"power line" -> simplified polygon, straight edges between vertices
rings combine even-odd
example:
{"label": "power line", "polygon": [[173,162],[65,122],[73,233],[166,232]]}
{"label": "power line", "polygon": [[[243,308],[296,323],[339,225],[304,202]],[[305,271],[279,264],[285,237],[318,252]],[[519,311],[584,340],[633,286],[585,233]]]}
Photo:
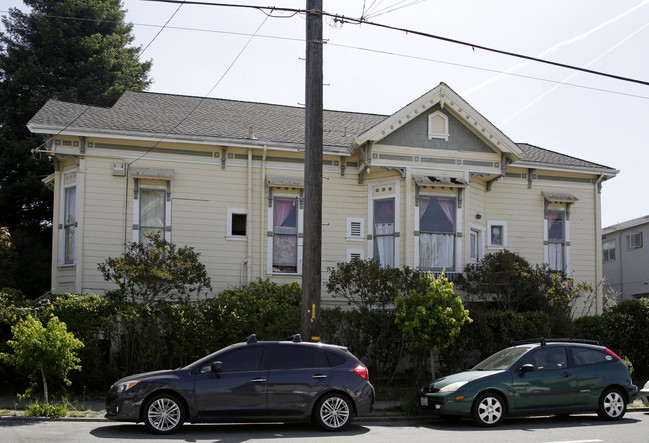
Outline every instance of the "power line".
{"label": "power line", "polygon": [[[488,72],[533,80],[589,90],[636,98],[640,99],[649,100],[649,97],[636,94],[627,93],[601,88],[593,87],[535,76],[521,74],[466,64],[452,62],[420,56],[351,45],[339,44],[328,41],[327,44],[331,46],[356,50],[435,63]],[[258,38],[272,39],[299,42],[304,42],[304,38],[278,36],[258,34],[253,34],[245,32],[227,31],[202,28],[178,26],[168,26],[169,20],[164,25],[145,23],[131,23],[135,26],[159,28],[161,29],[148,44],[138,53],[138,59],[160,34],[163,29],[221,34],[248,37],[254,35]],[[51,18],[82,21],[99,21],[92,19],[64,16],[49,15],[46,17]],[[291,16],[287,16],[267,15],[273,18],[290,18],[296,15],[294,12]],[[103,23],[116,23],[116,21],[100,20]],[[157,0],[147,0],[150,1],[159,1]]]}
{"label": "power line", "polygon": [[[589,69],[563,63],[556,62],[526,55],[502,50],[464,41],[406,28],[388,25],[369,21],[363,18],[356,19],[337,14],[328,13],[324,11],[314,11],[323,16],[331,17],[342,23],[363,24],[380,28],[403,32],[407,34],[411,34],[469,47],[474,50],[477,49],[526,60],[600,76],[606,77],[622,81],[630,82],[649,86],[649,81],[646,81]],[[176,0],[143,0],[147,1],[165,3],[180,3],[194,5],[240,8],[247,9],[253,9],[261,11],[266,10],[299,13],[306,13],[315,12],[303,9],[257,6],[259,5],[248,5]]]}

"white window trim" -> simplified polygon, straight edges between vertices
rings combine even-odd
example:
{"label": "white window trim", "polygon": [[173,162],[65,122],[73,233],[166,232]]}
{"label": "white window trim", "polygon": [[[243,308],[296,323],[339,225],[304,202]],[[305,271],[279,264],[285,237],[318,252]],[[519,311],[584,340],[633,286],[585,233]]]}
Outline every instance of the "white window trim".
{"label": "white window trim", "polygon": [[[614,256],[617,252],[616,250],[617,244],[615,243],[617,243],[615,238],[611,238],[604,240],[602,243],[602,257],[604,262],[615,261],[617,257],[610,258],[610,251],[614,251]],[[609,250],[609,258],[605,258],[605,251]],[[605,248],[606,243],[612,244],[612,249],[611,247],[607,248]]]}
{"label": "white window trim", "polygon": [[346,261],[349,262],[351,261],[353,256],[357,256],[360,260],[364,260],[364,250],[362,249],[355,249],[350,248],[346,249]]}
{"label": "white window trim", "polygon": [[[456,224],[454,233],[455,237],[454,252],[454,269],[452,272],[462,269],[461,254],[457,252],[462,250],[462,236],[457,234],[460,232],[458,228],[462,225],[462,211],[457,207],[458,193],[433,193],[420,193],[420,198],[443,198],[455,200]],[[420,223],[419,206],[413,206],[414,214],[413,213],[414,231],[418,234],[413,236],[414,262],[416,267],[419,267],[420,261],[420,245],[419,241]]]}
{"label": "white window trim", "polygon": [[[472,263],[476,263],[480,261],[484,258],[485,252],[485,246],[486,228],[483,226],[470,223],[469,236],[468,262]],[[478,236],[478,244],[477,259],[473,260],[470,255],[470,239],[471,231],[476,232]]]}
{"label": "white window trim", "polygon": [[[303,236],[304,230],[303,209],[300,205],[300,198],[299,194],[284,194],[273,192],[273,206],[267,208],[267,250],[266,263],[267,275],[302,275],[303,255]],[[297,217],[297,272],[293,273],[279,272],[273,271],[273,249],[274,217],[274,203],[276,198],[291,199],[297,200],[297,206],[298,210]]]}
{"label": "white window trim", "polygon": [[167,184],[166,180],[164,185],[153,185],[147,184],[138,186],[137,192],[138,194],[136,199],[134,194],[133,203],[133,234],[132,241],[135,243],[140,243],[140,206],[141,190],[161,190],[165,192],[165,217],[164,238],[166,242],[171,242],[171,199],[167,198]]}
{"label": "white window trim", "polygon": [[[58,266],[61,267],[75,266],[77,259],[77,249],[79,201],[78,182],[78,170],[74,169],[61,174],[60,200],[59,223],[59,233],[58,237],[59,241],[58,250]],[[75,232],[75,244],[74,259],[72,263],[65,263],[65,218],[66,196],[66,190],[73,187],[77,187],[76,202],[76,211],[75,218],[77,225],[77,229]],[[66,183],[66,177],[71,175],[74,175],[74,183]]]}
{"label": "white window trim", "polygon": [[[487,222],[487,230],[486,235],[487,245],[487,249],[506,249],[508,246],[508,232],[507,221],[497,220],[491,220]],[[492,226],[502,226],[502,244],[491,244],[491,238]],[[545,233],[546,237],[547,237],[547,232]]]}
{"label": "white window trim", "polygon": [[[346,240],[351,241],[362,241],[365,239],[364,228],[364,219],[355,217],[347,217],[346,222]],[[359,226],[359,235],[353,235],[352,230],[352,225],[356,222]]]}
{"label": "white window trim", "polygon": [[[570,260],[570,222],[567,216],[566,207],[551,207],[547,210],[554,212],[563,212],[564,216],[563,220],[564,224],[564,239],[563,243],[564,249],[564,255],[563,271],[566,275],[570,275],[571,271]],[[544,263],[548,265],[550,254],[549,249],[548,226],[548,218],[544,217],[543,223],[544,257]]]}
{"label": "white window trim", "polygon": [[[642,231],[638,232],[632,232],[626,235],[627,241],[627,250],[632,250],[642,248],[644,245],[644,240]],[[639,239],[639,242],[634,240],[635,239]]]}
{"label": "white window trim", "polygon": [[[436,111],[428,115],[428,139],[443,139],[448,142],[449,134],[449,121],[448,117],[440,111]],[[444,121],[444,132],[442,133],[432,131],[431,127],[431,123],[434,118],[440,116]]]}
{"label": "white window trim", "polygon": [[[400,267],[400,215],[399,211],[400,207],[400,181],[388,181],[390,182],[368,183],[368,230],[371,226],[372,237],[367,240],[367,257],[374,257],[374,243],[373,228],[374,200],[394,198],[395,202],[395,243],[394,248],[395,252],[394,263],[394,267],[396,268]],[[394,191],[390,194],[383,194],[375,198],[373,192],[374,187],[378,187],[380,186],[394,186]]]}
{"label": "white window trim", "polygon": [[[239,208],[227,208],[226,233],[226,240],[242,241],[246,241],[248,238],[248,222],[247,217],[248,213],[247,209]],[[232,219],[234,214],[239,215],[246,215],[246,235],[234,235],[232,232]]]}

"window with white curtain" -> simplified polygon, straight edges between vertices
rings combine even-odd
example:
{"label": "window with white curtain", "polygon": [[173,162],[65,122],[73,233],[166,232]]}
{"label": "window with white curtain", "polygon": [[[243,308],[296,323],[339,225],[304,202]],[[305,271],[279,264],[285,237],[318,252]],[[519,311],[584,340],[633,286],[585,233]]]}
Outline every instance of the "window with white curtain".
{"label": "window with white curtain", "polygon": [[456,223],[456,203],[455,198],[421,197],[419,207],[419,267],[423,269],[440,270],[444,269],[453,270],[455,261],[454,255],[455,251]]}
{"label": "window with white curtain", "polygon": [[373,235],[374,241],[374,259],[384,266],[394,266],[395,262],[395,200],[393,199],[374,200],[374,211],[373,215],[374,229]]}
{"label": "window with white curtain", "polygon": [[548,265],[551,270],[558,271],[564,271],[564,254],[565,242],[565,215],[563,211],[548,211],[548,218],[547,222],[548,230],[547,234],[548,244]]}
{"label": "window with white curtain", "polygon": [[144,241],[144,234],[149,233],[157,233],[161,238],[165,238],[166,194],[164,190],[141,188],[140,193],[139,204],[140,216],[139,233],[140,241]]}
{"label": "window with white curtain", "polygon": [[274,198],[273,215],[273,272],[288,273],[297,273],[298,247],[297,243],[298,229],[298,211],[296,198]]}

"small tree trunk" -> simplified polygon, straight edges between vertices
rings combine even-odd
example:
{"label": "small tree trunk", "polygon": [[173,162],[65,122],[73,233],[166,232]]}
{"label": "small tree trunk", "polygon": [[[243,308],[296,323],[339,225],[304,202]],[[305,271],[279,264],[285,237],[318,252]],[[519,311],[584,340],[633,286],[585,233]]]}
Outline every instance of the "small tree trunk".
{"label": "small tree trunk", "polygon": [[434,359],[435,355],[434,354],[434,350],[431,349],[430,352],[430,360],[431,374],[432,380],[435,380],[435,363]]}
{"label": "small tree trunk", "polygon": [[48,403],[48,391],[46,379],[45,374],[42,367],[40,369],[42,377],[44,393],[44,400],[47,405]]}

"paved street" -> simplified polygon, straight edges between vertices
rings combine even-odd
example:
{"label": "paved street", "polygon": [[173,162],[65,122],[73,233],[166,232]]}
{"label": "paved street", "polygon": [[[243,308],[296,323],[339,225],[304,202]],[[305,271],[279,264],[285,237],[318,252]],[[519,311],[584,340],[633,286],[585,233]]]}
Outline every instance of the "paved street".
{"label": "paved street", "polygon": [[435,441],[444,442],[522,442],[528,443],[545,442],[594,442],[646,442],[649,425],[649,413],[644,411],[628,412],[622,421],[613,423],[601,421],[593,414],[572,416],[565,418],[548,417],[538,418],[515,418],[506,420],[503,426],[493,429],[476,428],[469,420],[451,424],[435,419],[398,421],[387,419],[355,422],[343,433],[323,433],[307,425],[287,425],[273,424],[251,425],[187,425],[181,433],[171,436],[159,437],[146,433],[143,425],[115,423],[103,420],[72,420],[58,421],[40,420],[0,419],[0,439],[5,442],[33,442],[37,441],[58,442],[131,442],[139,440],[150,442],[174,441],[179,442],[207,442],[230,443],[253,442],[324,442],[341,441],[378,443],[383,442],[406,442],[410,443]]}

